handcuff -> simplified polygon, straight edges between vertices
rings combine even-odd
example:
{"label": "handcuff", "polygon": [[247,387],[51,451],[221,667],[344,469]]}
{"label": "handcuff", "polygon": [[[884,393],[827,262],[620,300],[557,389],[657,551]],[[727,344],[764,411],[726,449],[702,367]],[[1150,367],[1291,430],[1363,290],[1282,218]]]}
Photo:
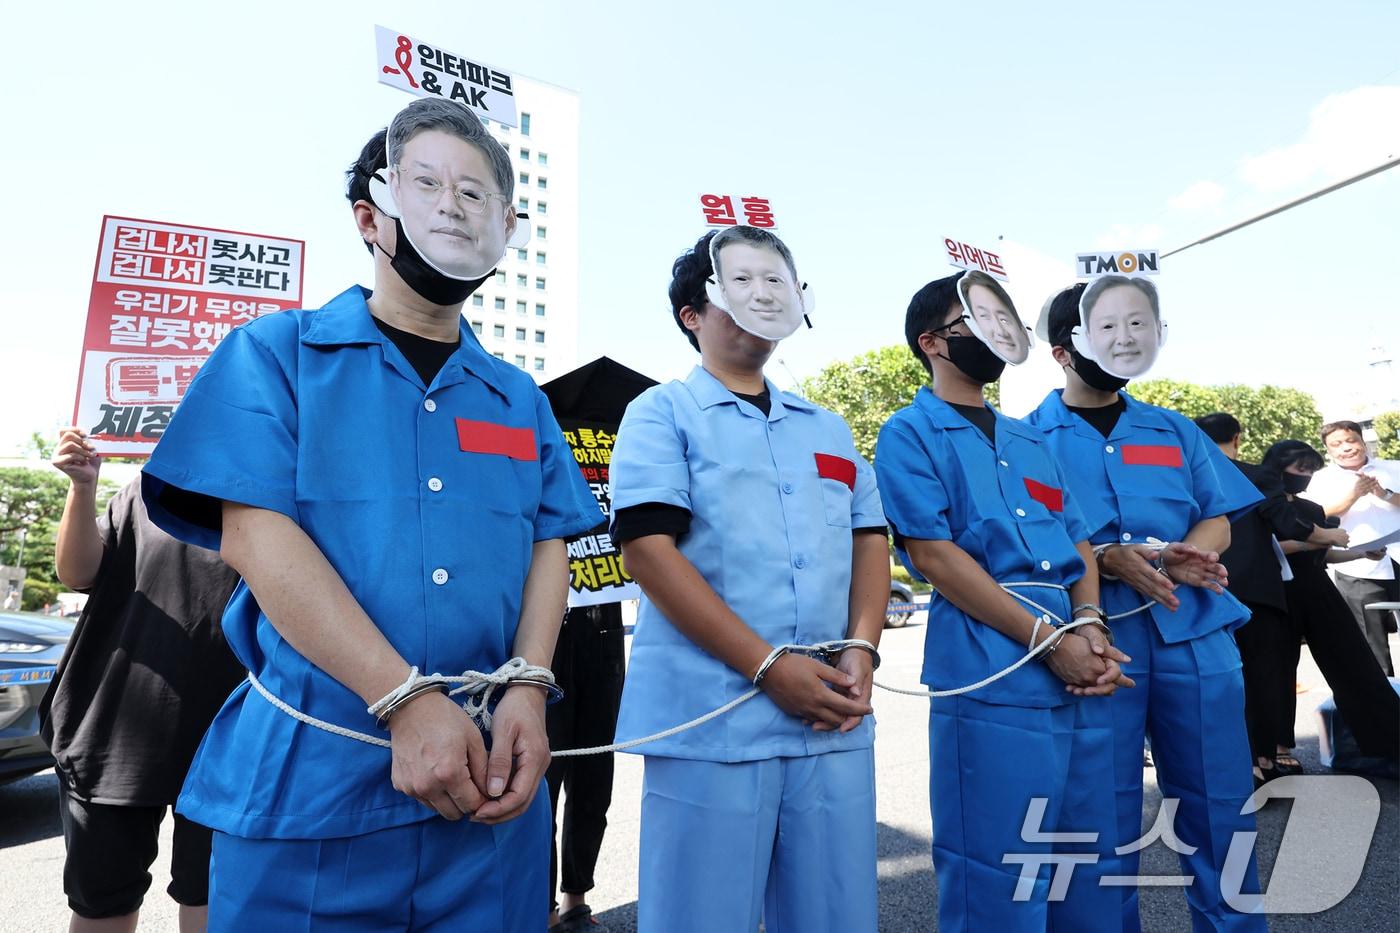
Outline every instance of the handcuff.
{"label": "handcuff", "polygon": [[880,667],[881,659],[877,649],[872,643],[864,639],[852,638],[818,643],[811,645],[781,645],[774,648],[763,661],[752,679],[752,684],[758,688],[775,662],[787,653],[798,654],[812,658],[830,666],[834,666],[834,662],[847,649],[858,648],[869,653],[872,659],[872,670]]}

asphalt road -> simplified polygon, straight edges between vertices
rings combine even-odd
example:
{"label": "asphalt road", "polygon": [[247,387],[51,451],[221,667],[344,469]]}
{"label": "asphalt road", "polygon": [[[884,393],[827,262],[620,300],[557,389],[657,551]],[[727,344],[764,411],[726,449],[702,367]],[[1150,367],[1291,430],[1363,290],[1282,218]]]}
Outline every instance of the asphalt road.
{"label": "asphalt road", "polygon": [[[937,888],[931,864],[927,780],[926,701],[877,692],[878,740],[876,745],[879,831],[880,927],[882,931],[935,931]],[[23,931],[66,930],[67,914],[61,887],[63,844],[56,808],[57,783],[51,770],[0,789],[0,929]],[[1350,895],[1329,910],[1309,915],[1276,915],[1269,918],[1272,931],[1320,931],[1380,933],[1400,929],[1400,808],[1395,780],[1375,780],[1381,803],[1379,820],[1362,876]],[[641,767],[636,756],[620,755],[609,829],[596,875],[598,886],[591,899],[600,920],[614,933],[635,930],[636,870]],[[886,631],[880,679],[892,684],[916,685],[925,628],[917,621],[903,629]],[[1320,773],[1315,708],[1328,691],[1305,649],[1298,679],[1310,690],[1298,698],[1298,756],[1310,773]],[[1151,933],[1173,933],[1191,928],[1181,890],[1154,886],[1142,892],[1143,929]],[[175,908],[162,891],[168,880],[169,820],[163,831],[161,856],[152,870],[156,880],[142,915],[141,930],[175,930]],[[1292,809],[1290,800],[1271,801],[1259,815],[1258,860],[1266,886]],[[1143,875],[1179,875],[1177,856],[1157,842],[1143,853]],[[1144,827],[1151,825],[1160,803],[1153,770],[1148,769]],[[1325,826],[1307,839],[1304,848],[1322,848]],[[1400,657],[1400,644],[1392,638],[1392,652]]]}

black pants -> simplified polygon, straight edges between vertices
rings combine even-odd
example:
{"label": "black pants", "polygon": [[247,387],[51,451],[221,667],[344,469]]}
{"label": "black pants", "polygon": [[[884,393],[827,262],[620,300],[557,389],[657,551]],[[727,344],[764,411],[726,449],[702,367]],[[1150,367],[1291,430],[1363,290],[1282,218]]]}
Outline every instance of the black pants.
{"label": "black pants", "polygon": [[1234,632],[1241,658],[1245,692],[1245,716],[1251,751],[1256,758],[1274,758],[1278,745],[1286,748],[1294,746],[1293,725],[1296,705],[1295,678],[1299,654],[1299,641],[1289,614],[1277,608],[1255,602],[1245,602],[1252,619]]}
{"label": "black pants", "polygon": [[1387,638],[1387,627],[1392,617],[1389,611],[1364,610],[1367,603],[1400,600],[1400,584],[1395,580],[1378,580],[1354,577],[1338,572],[1336,576],[1336,588],[1345,600],[1362,631],[1378,664],[1387,676],[1395,676]]}
{"label": "black pants", "polygon": [[[624,677],[624,637],[619,603],[602,606],[570,609],[561,631],[552,666],[565,698],[547,709],[547,727],[551,749],[598,746],[613,742]],[[594,873],[607,821],[613,782],[613,754],[556,759],[546,773],[557,829],[561,790],[564,794],[562,839],[551,850],[551,898],[562,867],[562,892],[581,895],[594,888]]]}
{"label": "black pants", "polygon": [[1307,642],[1313,658],[1333,692],[1338,712],[1350,728],[1364,754],[1393,760],[1400,756],[1400,700],[1384,674],[1374,662],[1371,650],[1336,588],[1321,569],[1299,573],[1286,587],[1290,613],[1296,629]]}

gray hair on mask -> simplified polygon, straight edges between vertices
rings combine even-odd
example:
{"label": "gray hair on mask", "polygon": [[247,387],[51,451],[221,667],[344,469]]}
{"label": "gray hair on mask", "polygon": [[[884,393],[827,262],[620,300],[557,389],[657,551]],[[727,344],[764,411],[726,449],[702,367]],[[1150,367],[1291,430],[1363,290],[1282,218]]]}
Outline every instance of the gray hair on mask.
{"label": "gray hair on mask", "polygon": [[425,98],[414,101],[395,116],[388,129],[387,144],[388,165],[397,165],[401,158],[405,145],[420,132],[436,130],[450,134],[476,147],[487,159],[494,179],[502,194],[513,202],[514,198],[514,174],[509,155],[502,145],[490,135],[477,117],[464,106],[451,101],[434,98]]}

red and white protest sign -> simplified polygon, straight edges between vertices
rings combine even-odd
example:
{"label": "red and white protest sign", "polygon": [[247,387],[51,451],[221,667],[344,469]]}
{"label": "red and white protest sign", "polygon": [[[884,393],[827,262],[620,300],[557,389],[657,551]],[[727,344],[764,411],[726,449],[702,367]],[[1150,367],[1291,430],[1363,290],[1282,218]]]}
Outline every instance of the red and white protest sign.
{"label": "red and white protest sign", "polygon": [[999,255],[986,250],[979,249],[950,238],[945,238],[944,243],[950,263],[956,267],[966,269],[978,269],[1004,281],[1008,278],[1001,259]]}
{"label": "red and white protest sign", "polygon": [[103,222],[91,293],[73,423],[87,431],[94,446],[104,455],[145,456],[152,450],[198,369],[232,328],[260,316],[301,304],[304,255],[304,241],[142,220],[105,216]]}
{"label": "red and white protest sign", "polygon": [[458,101],[483,117],[514,127],[518,122],[512,75],[507,72],[381,26],[375,26],[378,78],[380,82],[421,97],[435,96]]}
{"label": "red and white protest sign", "polygon": [[709,227],[723,227],[741,224],[771,230],[777,227],[769,199],[750,196],[737,198],[730,195],[712,194],[700,194],[700,203],[705,224]]}

